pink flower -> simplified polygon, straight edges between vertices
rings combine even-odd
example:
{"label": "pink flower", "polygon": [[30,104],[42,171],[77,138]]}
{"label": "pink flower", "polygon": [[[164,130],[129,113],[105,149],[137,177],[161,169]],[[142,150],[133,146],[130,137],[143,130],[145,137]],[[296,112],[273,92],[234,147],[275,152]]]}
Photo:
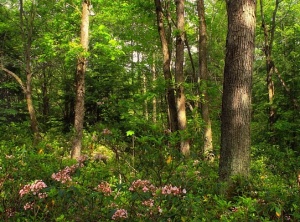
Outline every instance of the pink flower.
{"label": "pink flower", "polygon": [[121,218],[127,218],[128,216],[128,214],[126,210],[124,209],[120,209],[116,210],[116,211],[112,217],[112,220],[115,220]]}
{"label": "pink flower", "polygon": [[47,187],[47,185],[41,180],[36,180],[31,186],[30,188],[32,193],[35,195],[38,193],[39,193],[40,190]]}
{"label": "pink flower", "polygon": [[159,205],[158,208],[158,212],[161,213],[163,212],[161,208],[160,207]]}
{"label": "pink flower", "polygon": [[31,184],[28,184],[23,187],[19,192],[20,196],[22,197],[27,194],[31,192],[32,192],[33,195],[35,195],[39,194],[40,190],[42,190],[42,189],[47,187],[47,185],[41,180],[37,180]]}
{"label": "pink flower", "polygon": [[149,190],[145,185],[142,190],[144,191],[142,192],[147,192]]}
{"label": "pink flower", "polygon": [[154,200],[152,199],[148,199],[150,200],[146,200],[142,202],[142,205],[150,207],[153,207],[154,205]]}
{"label": "pink flower", "polygon": [[39,193],[38,196],[40,199],[43,199],[47,197],[48,196],[47,193]]}
{"label": "pink flower", "polygon": [[24,195],[29,193],[31,189],[30,190],[31,185],[29,184],[25,185],[19,192],[20,196],[23,197]]}
{"label": "pink flower", "polygon": [[15,215],[15,211],[11,208],[9,208],[5,210],[6,216],[9,218],[14,216]]}
{"label": "pink flower", "polygon": [[96,189],[101,192],[104,193],[105,196],[107,196],[111,195],[112,191],[110,186],[109,183],[105,182],[101,182],[97,187]]}
{"label": "pink flower", "polygon": [[140,180],[133,181],[131,187],[128,189],[133,192],[134,191],[138,191],[142,190],[143,192],[147,192],[149,191],[153,193],[153,195],[156,191],[156,187],[152,184],[151,184],[149,180],[144,180],[138,179]]}
{"label": "pink flower", "polygon": [[27,202],[24,206],[25,211],[26,210],[33,209],[34,205],[34,202]]}
{"label": "pink flower", "polygon": [[71,173],[75,172],[75,171],[79,166],[80,165],[76,164],[70,167],[68,166],[56,173],[53,173],[51,177],[53,179],[57,181],[60,181],[61,183],[65,183],[69,181],[72,181],[71,174]]}
{"label": "pink flower", "polygon": [[179,186],[179,188],[176,186],[173,187],[172,185],[167,185],[163,187],[162,190],[162,194],[165,195],[172,195],[170,194],[175,195],[186,194],[186,189],[181,189]]}

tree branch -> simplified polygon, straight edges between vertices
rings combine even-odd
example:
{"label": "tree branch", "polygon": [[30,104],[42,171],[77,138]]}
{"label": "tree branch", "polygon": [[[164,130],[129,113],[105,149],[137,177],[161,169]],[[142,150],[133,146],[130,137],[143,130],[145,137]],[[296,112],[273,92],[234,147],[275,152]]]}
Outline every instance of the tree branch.
{"label": "tree branch", "polygon": [[24,93],[26,93],[26,88],[23,82],[18,75],[2,66],[3,65],[0,65],[0,69],[4,71],[6,73],[14,78],[15,78],[15,79],[20,85]]}

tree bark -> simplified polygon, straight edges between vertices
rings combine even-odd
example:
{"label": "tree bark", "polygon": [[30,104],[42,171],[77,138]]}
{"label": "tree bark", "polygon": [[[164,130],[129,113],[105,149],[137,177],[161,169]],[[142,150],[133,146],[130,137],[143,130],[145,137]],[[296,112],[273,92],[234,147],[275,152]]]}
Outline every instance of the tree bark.
{"label": "tree bark", "polygon": [[[275,122],[276,116],[276,110],[274,106],[275,89],[274,87],[273,76],[275,72],[275,66],[274,62],[272,58],[272,50],[274,38],[276,22],[276,17],[277,11],[279,4],[279,0],[276,0],[275,7],[274,11],[273,12],[272,21],[270,30],[269,31],[265,22],[263,7],[263,0],[260,0],[260,7],[262,23],[262,27],[264,32],[264,52],[266,60],[267,80],[268,95],[269,107],[269,130],[271,134],[270,142],[274,142],[275,138],[272,134],[274,133],[274,128],[273,126]],[[270,36],[269,34],[270,31]]]}
{"label": "tree bark", "polygon": [[84,109],[85,84],[85,75],[87,62],[86,55],[87,50],[88,52],[89,18],[89,1],[84,0],[82,4],[82,10],[81,33],[81,45],[83,49],[82,55],[80,55],[77,62],[76,81],[76,87],[75,110],[75,119],[74,123],[75,133],[71,155],[72,158],[75,159],[79,158],[81,155],[82,146],[83,128],[85,110]]}
{"label": "tree bark", "polygon": [[180,149],[181,153],[186,156],[189,155],[190,151],[189,141],[184,134],[187,126],[186,115],[186,100],[184,92],[184,82],[185,82],[183,69],[184,57],[185,30],[184,26],[185,22],[184,17],[184,0],[175,0],[176,6],[176,13],[177,17],[176,24],[177,28],[176,35],[176,51],[175,72],[176,94],[177,115],[178,121],[178,128],[180,132],[181,136],[181,140]]}
{"label": "tree bark", "polygon": [[206,158],[210,160],[214,160],[210,156],[213,150],[212,135],[211,122],[209,108],[209,100],[207,90],[208,73],[207,60],[207,33],[206,28],[205,13],[204,0],[198,0],[197,5],[199,24],[199,75],[201,80],[200,87],[202,90],[203,99],[201,99],[201,112],[202,118],[205,124],[204,129],[204,134],[203,138],[204,142],[203,147],[203,153]]}
{"label": "tree bark", "polygon": [[[24,41],[23,45],[24,51],[24,59],[26,78],[26,85],[21,84],[21,86],[25,94],[26,102],[27,102],[27,106],[30,118],[31,129],[34,135],[34,144],[38,143],[40,139],[40,135],[38,126],[38,122],[36,116],[35,110],[33,105],[32,94],[32,87],[31,83],[32,79],[31,60],[31,47],[33,35],[33,25],[35,13],[34,10],[34,6],[32,2],[32,5],[31,10],[27,18],[26,17],[27,24],[24,23],[24,19],[23,0],[20,0],[20,20],[21,34]],[[20,81],[15,77],[15,78],[20,84]]]}
{"label": "tree bark", "polygon": [[255,16],[256,0],[227,0],[228,31],[226,45],[226,53],[224,73],[223,94],[222,100],[221,135],[221,149],[220,154],[219,177],[221,181],[229,181],[235,174],[246,178],[249,174],[250,162],[250,147],[251,143],[250,132],[251,110],[251,89],[253,68],[254,52],[255,28]]}
{"label": "tree bark", "polygon": [[177,131],[178,129],[178,121],[177,116],[176,103],[173,83],[172,82],[172,76],[170,68],[171,58],[168,39],[166,33],[164,25],[164,17],[161,2],[161,0],[154,0],[154,1],[156,8],[157,21],[158,31],[160,37],[162,49],[163,59],[163,70],[164,76],[166,83],[166,96],[168,108],[168,115],[169,129],[173,132]]}

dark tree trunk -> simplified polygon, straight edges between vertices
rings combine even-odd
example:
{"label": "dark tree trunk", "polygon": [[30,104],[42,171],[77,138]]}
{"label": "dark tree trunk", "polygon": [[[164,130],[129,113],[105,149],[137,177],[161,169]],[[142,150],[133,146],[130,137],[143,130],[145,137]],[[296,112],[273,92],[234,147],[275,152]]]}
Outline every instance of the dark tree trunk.
{"label": "dark tree trunk", "polygon": [[167,38],[167,37],[164,25],[164,17],[161,2],[161,0],[154,0],[154,1],[156,8],[157,21],[158,31],[160,37],[162,49],[163,57],[163,70],[164,76],[166,83],[166,96],[168,108],[168,117],[169,127],[172,132],[174,132],[178,130],[178,123],[176,107],[176,102],[175,98],[174,87],[172,83],[172,77],[170,67],[171,57],[169,48],[169,44],[168,40],[171,38]]}
{"label": "dark tree trunk", "polygon": [[262,27],[264,32],[264,52],[266,61],[267,81],[268,94],[269,110],[269,129],[271,137],[270,136],[270,140],[273,144],[275,142],[274,131],[274,125],[276,118],[276,110],[274,104],[275,90],[274,85],[273,78],[275,71],[275,65],[273,60],[272,59],[272,50],[274,38],[276,22],[276,17],[277,11],[280,1],[276,0],[275,7],[274,12],[273,10],[272,22],[270,30],[267,28],[264,17],[263,5],[263,1],[261,0],[260,1],[260,7],[262,23]]}
{"label": "dark tree trunk", "polygon": [[223,94],[222,102],[221,145],[219,175],[221,181],[226,181],[230,180],[232,176],[237,175],[246,177],[249,175],[250,161],[250,147],[251,143],[250,132],[251,110],[251,90],[253,66],[254,54],[255,26],[255,12],[256,4],[255,0],[227,0],[228,28],[226,47],[226,53],[224,73]]}

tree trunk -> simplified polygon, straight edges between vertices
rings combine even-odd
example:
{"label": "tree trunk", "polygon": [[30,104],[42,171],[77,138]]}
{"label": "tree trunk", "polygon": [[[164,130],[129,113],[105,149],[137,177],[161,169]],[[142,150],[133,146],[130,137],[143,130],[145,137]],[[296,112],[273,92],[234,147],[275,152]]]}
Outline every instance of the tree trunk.
{"label": "tree trunk", "polygon": [[48,120],[49,112],[49,99],[48,84],[48,80],[46,72],[46,68],[44,67],[43,66],[42,75],[43,76],[42,83],[42,107],[43,121],[45,124]]}
{"label": "tree trunk", "polygon": [[224,73],[223,94],[222,100],[221,147],[220,156],[219,175],[220,181],[229,181],[233,175],[238,175],[247,177],[249,175],[250,161],[250,147],[251,143],[250,132],[251,110],[251,89],[253,68],[254,52],[255,28],[255,12],[256,4],[255,0],[227,0],[228,29],[226,45],[226,53]]}
{"label": "tree trunk", "polygon": [[[146,73],[142,71],[142,86],[143,94],[145,95],[147,92],[147,82]],[[144,112],[145,120],[147,120],[148,122],[149,117],[148,106],[148,102],[146,98],[144,101],[144,110],[143,108]]]}
{"label": "tree trunk", "polygon": [[185,104],[186,100],[184,92],[184,82],[185,82],[183,69],[184,57],[184,52],[185,32],[184,23],[185,25],[184,18],[184,0],[175,0],[176,6],[177,21],[176,24],[177,28],[176,39],[176,51],[175,72],[176,94],[177,115],[178,121],[178,128],[180,132],[181,136],[181,140],[180,149],[181,153],[186,156],[189,155],[190,149],[189,142],[185,135],[184,136],[187,125],[186,116],[186,106]]}
{"label": "tree trunk", "polygon": [[26,25],[24,22],[24,17],[23,2],[24,1],[20,0],[20,21],[21,33],[22,37],[24,40],[23,46],[24,50],[24,61],[25,65],[26,81],[26,86],[22,87],[24,91],[26,99],[27,105],[28,110],[30,118],[31,129],[34,135],[34,144],[38,143],[40,139],[40,135],[38,127],[38,122],[36,116],[35,110],[33,105],[32,96],[32,88],[31,83],[32,79],[31,60],[31,46],[32,42],[34,15],[35,17],[34,6],[33,8],[34,1],[32,4],[31,11],[26,19],[27,23]]}
{"label": "tree trunk", "polygon": [[[157,101],[156,97],[153,97],[152,104],[153,108],[152,106],[152,119],[153,123],[156,123],[157,121]],[[154,84],[156,80],[156,69],[155,58],[155,54],[153,53],[152,71],[152,80]]]}
{"label": "tree trunk", "polygon": [[156,8],[157,21],[158,31],[160,37],[162,49],[163,57],[163,70],[164,76],[166,83],[166,94],[168,109],[168,117],[169,127],[172,132],[174,132],[178,130],[178,123],[176,107],[176,103],[174,89],[172,82],[172,77],[170,67],[171,58],[170,54],[168,38],[167,38],[164,25],[164,17],[161,4],[161,0],[154,0]]}
{"label": "tree trunk", "polygon": [[198,0],[197,5],[198,14],[199,22],[199,75],[201,80],[200,85],[201,90],[202,88],[203,99],[201,99],[201,110],[202,118],[205,124],[204,131],[204,136],[203,153],[205,157],[211,160],[210,155],[213,151],[212,136],[211,122],[209,108],[209,100],[207,92],[208,71],[207,64],[207,37],[206,26],[205,15],[204,0]]}
{"label": "tree trunk", "polygon": [[84,0],[82,4],[82,10],[81,33],[81,45],[83,49],[82,55],[79,56],[77,64],[76,79],[76,88],[75,111],[75,119],[74,123],[75,133],[71,155],[72,158],[75,159],[79,158],[81,155],[82,144],[83,130],[84,116],[85,112],[84,107],[85,85],[85,78],[86,66],[87,60],[85,55],[88,49],[89,19],[89,1]]}
{"label": "tree trunk", "polygon": [[[279,0],[276,0],[275,7],[274,12],[273,10],[272,22],[270,30],[267,28],[264,17],[263,5],[263,1],[261,0],[260,1],[260,7],[262,23],[262,27],[264,32],[264,52],[266,60],[267,80],[268,95],[269,105],[269,130],[271,134],[270,142],[274,142],[275,139],[273,134],[274,132],[274,127],[276,111],[274,104],[275,91],[273,79],[272,79],[275,72],[275,65],[273,60],[272,59],[272,49],[274,38],[275,29],[276,23],[276,17],[277,11],[279,4]],[[269,37],[269,33],[270,31],[270,35]]]}

